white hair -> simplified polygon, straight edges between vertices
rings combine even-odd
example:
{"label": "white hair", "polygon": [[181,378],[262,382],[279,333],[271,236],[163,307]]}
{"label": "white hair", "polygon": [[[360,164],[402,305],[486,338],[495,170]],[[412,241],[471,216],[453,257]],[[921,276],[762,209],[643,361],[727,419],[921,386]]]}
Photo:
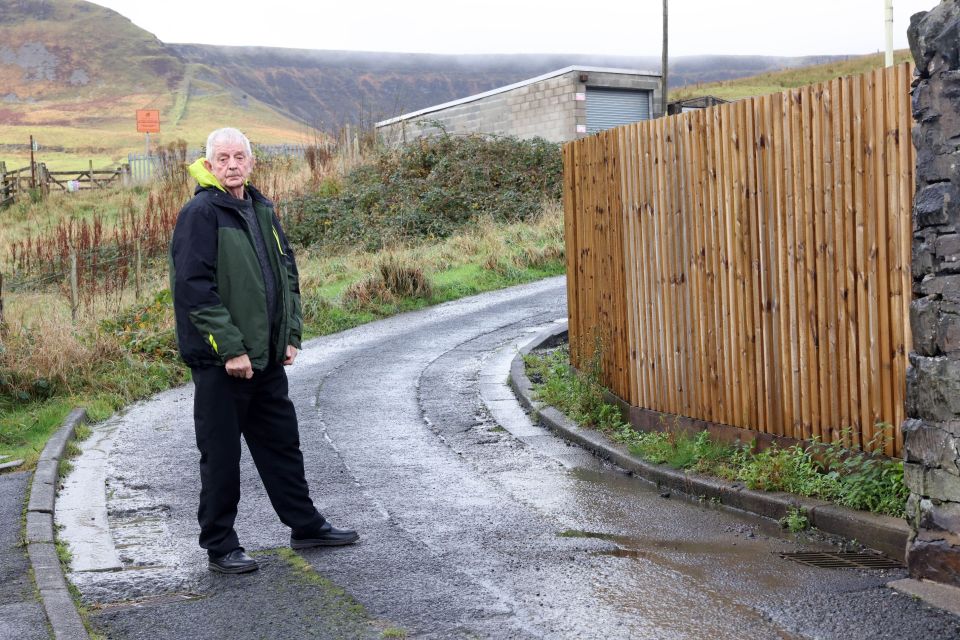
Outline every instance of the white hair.
{"label": "white hair", "polygon": [[214,160],[216,147],[224,144],[242,144],[248,156],[252,156],[252,152],[250,143],[248,139],[242,132],[235,128],[226,127],[215,130],[209,134],[206,142],[205,153],[206,159],[211,162]]}

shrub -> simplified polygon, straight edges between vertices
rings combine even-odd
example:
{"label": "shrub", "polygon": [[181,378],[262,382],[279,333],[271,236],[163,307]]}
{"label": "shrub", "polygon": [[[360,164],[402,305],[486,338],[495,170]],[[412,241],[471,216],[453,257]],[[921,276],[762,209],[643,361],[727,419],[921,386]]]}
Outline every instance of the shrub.
{"label": "shrub", "polygon": [[359,245],[372,250],[410,239],[446,237],[485,215],[497,221],[525,221],[537,219],[545,201],[558,201],[561,195],[562,167],[559,145],[539,139],[529,140],[444,135],[440,137],[418,140],[395,149],[379,149],[369,161],[355,168],[341,182],[325,181],[314,194],[288,202],[287,233],[298,244]]}

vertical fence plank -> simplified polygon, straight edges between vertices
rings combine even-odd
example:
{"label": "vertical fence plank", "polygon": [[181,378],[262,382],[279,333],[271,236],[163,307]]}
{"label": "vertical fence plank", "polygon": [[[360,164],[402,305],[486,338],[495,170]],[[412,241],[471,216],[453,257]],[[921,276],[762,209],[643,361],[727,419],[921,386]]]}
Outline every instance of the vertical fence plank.
{"label": "vertical fence plank", "polygon": [[852,111],[853,123],[854,196],[855,208],[854,219],[855,231],[853,237],[855,244],[856,267],[857,312],[855,325],[857,332],[860,415],[859,446],[863,446],[872,435],[872,425],[870,396],[871,392],[871,376],[875,369],[870,358],[871,341],[869,334],[868,285],[868,202],[866,192],[868,192],[865,145],[865,108],[863,94],[865,86],[865,78],[860,76],[853,79],[852,95],[853,103]]}
{"label": "vertical fence plank", "polygon": [[907,355],[912,349],[911,325],[909,321],[912,282],[911,277],[911,266],[912,208],[914,184],[914,149],[911,139],[911,106],[909,96],[910,79],[913,72],[912,63],[903,63],[897,68],[896,91],[898,102],[897,118],[899,150],[899,206],[897,212],[899,227],[891,233],[898,234],[900,241],[900,285],[902,293],[900,310],[893,309],[890,313],[899,313],[903,320],[902,350],[899,354],[897,373],[896,388],[902,395],[896,406],[894,421],[894,452],[902,451],[903,437],[901,426],[905,417],[905,377],[907,366]]}
{"label": "vertical fence plank", "polygon": [[833,249],[832,256],[834,264],[832,272],[833,281],[832,300],[834,315],[831,319],[833,323],[831,353],[835,363],[838,402],[835,429],[835,440],[839,441],[850,426],[851,393],[850,372],[847,357],[847,329],[846,300],[848,293],[846,278],[846,257],[844,220],[846,215],[844,174],[846,159],[844,152],[844,114],[842,80],[836,79],[830,82],[830,102],[831,123],[829,133],[832,161],[832,219]]}
{"label": "vertical fence plank", "polygon": [[563,146],[563,186],[564,233],[567,274],[568,338],[571,345],[575,344],[579,339],[581,329],[578,319],[580,276],[577,224],[581,217],[577,199],[580,190],[576,170],[579,163],[577,159],[580,147],[572,143]]}
{"label": "vertical fence plank", "polygon": [[736,275],[734,239],[734,213],[731,159],[729,134],[731,126],[731,106],[726,104],[719,107],[719,126],[716,132],[718,149],[718,167],[719,185],[722,190],[721,200],[717,203],[720,216],[723,278],[722,293],[723,324],[726,344],[726,352],[729,363],[726,382],[730,386],[731,392],[729,411],[733,424],[744,424],[741,375],[743,371],[739,356],[738,328],[734,302],[736,287]]}
{"label": "vertical fence plank", "polygon": [[856,216],[855,184],[856,174],[854,165],[855,143],[854,138],[853,91],[854,79],[846,78],[841,81],[841,109],[842,119],[841,142],[843,153],[842,179],[843,183],[843,253],[843,281],[845,287],[842,291],[845,325],[843,330],[846,337],[847,347],[846,355],[849,385],[849,418],[850,434],[843,444],[850,447],[859,445],[861,420],[859,358],[859,335],[857,329],[857,306],[858,302],[857,285]]}
{"label": "vertical fence plank", "polygon": [[753,115],[752,100],[742,100],[737,103],[739,107],[738,128],[738,155],[740,159],[742,222],[741,232],[743,257],[743,307],[746,320],[746,341],[749,389],[751,394],[750,407],[752,428],[758,431],[766,431],[766,393],[763,376],[763,364],[761,360],[760,309],[758,301],[759,275],[760,265],[759,256],[756,167],[756,160],[753,139]]}
{"label": "vertical fence plank", "polygon": [[754,102],[755,124],[755,152],[757,156],[760,278],[760,309],[762,320],[762,355],[764,380],[768,405],[768,416],[764,431],[782,435],[784,419],[783,408],[783,390],[781,373],[782,365],[779,347],[781,341],[777,299],[778,272],[775,266],[777,262],[777,233],[776,186],[772,158],[772,114],[769,98],[763,95]]}
{"label": "vertical fence plank", "polygon": [[[874,188],[876,192],[876,198],[874,210],[876,222],[877,274],[877,288],[876,295],[878,302],[877,336],[878,354],[880,365],[880,405],[874,421],[879,425],[885,423],[892,415],[893,402],[891,384],[893,364],[892,360],[890,306],[890,266],[887,236],[887,181],[890,168],[887,160],[890,150],[888,145],[889,139],[886,130],[886,111],[888,106],[885,102],[887,73],[885,69],[877,69],[874,73],[875,88],[873,92],[874,116],[873,120],[874,136],[874,150],[873,159],[875,170]],[[883,426],[878,426],[878,437],[883,438]],[[882,441],[876,444],[882,445]]]}
{"label": "vertical fence plank", "polygon": [[824,439],[831,423],[831,406],[835,383],[830,376],[830,366],[827,345],[828,334],[826,313],[827,305],[826,281],[828,276],[826,234],[825,189],[824,172],[829,152],[823,145],[823,85],[816,85],[809,90],[812,143],[811,148],[811,159],[813,167],[812,180],[809,184],[812,202],[810,226],[813,230],[812,261],[812,282],[815,290],[811,318],[812,343],[815,347],[816,359],[815,365],[817,373],[816,386],[819,396],[818,411],[819,419],[815,426],[814,435]]}
{"label": "vertical fence plank", "polygon": [[726,347],[722,288],[724,281],[722,270],[722,261],[720,213],[721,197],[718,181],[718,150],[716,142],[716,133],[719,120],[719,109],[710,109],[705,111],[702,120],[704,131],[704,178],[706,185],[706,208],[709,276],[710,289],[708,293],[712,310],[711,326],[715,348],[713,383],[716,388],[716,405],[714,413],[714,421],[731,424],[733,420],[730,410],[730,400],[732,396],[727,369],[729,365]]}
{"label": "vertical fence plank", "polygon": [[876,425],[882,412],[883,392],[882,385],[880,329],[880,305],[879,292],[880,288],[878,226],[878,181],[882,176],[882,163],[877,159],[883,156],[878,147],[876,120],[878,103],[875,96],[877,90],[876,73],[871,72],[866,75],[866,93],[864,103],[864,150],[866,209],[866,252],[868,336],[870,367],[870,409],[869,424],[865,425],[864,434],[869,443],[874,437]]}

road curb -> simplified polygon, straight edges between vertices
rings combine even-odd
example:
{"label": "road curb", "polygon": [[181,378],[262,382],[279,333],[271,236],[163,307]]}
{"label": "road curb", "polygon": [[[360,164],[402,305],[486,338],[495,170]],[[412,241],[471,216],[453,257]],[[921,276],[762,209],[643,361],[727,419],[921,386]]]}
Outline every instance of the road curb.
{"label": "road curb", "polygon": [[31,486],[26,517],[26,538],[28,555],[41,601],[55,638],[59,640],[89,640],[89,636],[69,591],[54,543],[54,518],[58,466],[68,443],[73,436],[77,425],[86,421],[86,410],[77,407],[68,415],[60,429],[49,439],[40,456]]}
{"label": "road curb", "polygon": [[580,446],[630,472],[662,487],[689,495],[718,501],[723,505],[775,520],[785,517],[791,510],[799,508],[806,512],[811,524],[823,532],[855,540],[867,547],[899,561],[903,562],[910,530],[905,521],[897,518],[852,510],[823,501],[781,492],[764,492],[749,489],[738,483],[698,475],[647,462],[631,454],[627,448],[612,441],[598,431],[582,428],[556,409],[533,399],[532,384],[526,374],[523,358],[536,348],[562,342],[567,331],[566,323],[542,331],[521,349],[511,363],[509,383],[521,404],[536,414],[541,424]]}

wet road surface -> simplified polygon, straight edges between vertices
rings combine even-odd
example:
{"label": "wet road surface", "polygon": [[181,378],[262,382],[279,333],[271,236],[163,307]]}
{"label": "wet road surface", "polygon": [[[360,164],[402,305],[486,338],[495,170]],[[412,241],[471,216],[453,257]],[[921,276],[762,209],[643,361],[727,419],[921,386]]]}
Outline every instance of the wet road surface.
{"label": "wet road surface", "polygon": [[[783,560],[779,552],[824,549],[823,543],[781,534],[775,526],[675,495],[665,498],[656,488],[598,460],[530,423],[504,385],[510,361],[535,330],[565,316],[565,282],[558,278],[435,307],[312,341],[288,374],[300,418],[302,446],[315,503],[334,524],[360,530],[360,545],[300,552],[316,573],[309,577],[281,551],[290,535],[277,519],[245,452],[238,532],[246,549],[259,553],[265,570],[249,576],[217,576],[206,571],[204,552],[196,546],[197,453],[193,441],[191,387],[169,391],[98,427],[77,464],[104,485],[102,518],[92,513],[76,520],[107,521],[89,543],[76,522],[60,522],[75,554],[103,558],[71,573],[99,631],[117,638],[216,638],[228,629],[233,637],[376,637],[404,632],[417,638],[843,638],[960,637],[958,620],[882,586],[903,572],[818,569]],[[70,477],[57,511],[92,500],[90,486]]]}

